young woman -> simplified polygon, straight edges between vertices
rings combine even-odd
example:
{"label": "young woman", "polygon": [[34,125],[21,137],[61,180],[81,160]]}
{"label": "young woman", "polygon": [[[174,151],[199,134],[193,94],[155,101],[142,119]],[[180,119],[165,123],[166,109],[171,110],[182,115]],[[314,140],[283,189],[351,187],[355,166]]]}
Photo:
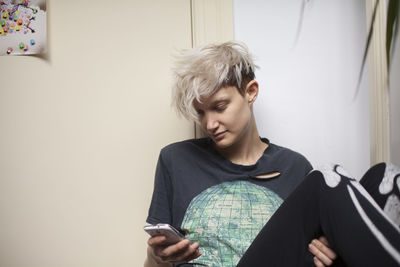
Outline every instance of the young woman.
{"label": "young woman", "polygon": [[[183,53],[179,59],[175,70],[174,103],[180,113],[198,123],[207,134],[207,138],[188,140],[170,145],[162,149],[157,166],[154,191],[147,222],[152,224],[167,223],[185,230],[187,239],[170,246],[164,245],[165,237],[160,236],[149,239],[148,253],[145,266],[169,266],[173,263],[188,262],[179,266],[201,265],[206,266],[236,266],[241,258],[240,266],[310,266],[313,262],[317,266],[331,265],[336,256],[335,252],[330,248],[325,238],[316,239],[325,233],[317,222],[304,236],[301,227],[310,220],[309,213],[316,217],[320,216],[315,206],[303,199],[304,194],[297,193],[288,199],[288,205],[284,201],[303,180],[312,169],[310,163],[301,155],[289,149],[270,143],[268,139],[259,137],[252,107],[258,95],[259,85],[254,79],[255,66],[247,49],[242,43],[229,42],[224,44],[203,46]],[[273,216],[273,230],[265,232],[270,227],[266,224],[282,203],[281,213]],[[296,208],[299,204],[306,213],[303,220],[298,220]],[[265,243],[275,248],[267,257],[263,257]],[[296,226],[289,229],[283,223],[288,219]],[[309,180],[323,180],[307,178],[299,188],[306,187]],[[329,235],[329,242],[336,244],[335,235]],[[296,261],[286,261],[293,256]],[[287,213],[293,213],[293,216],[283,216]],[[316,197],[315,202],[323,202]],[[270,231],[277,235],[271,237]]]}

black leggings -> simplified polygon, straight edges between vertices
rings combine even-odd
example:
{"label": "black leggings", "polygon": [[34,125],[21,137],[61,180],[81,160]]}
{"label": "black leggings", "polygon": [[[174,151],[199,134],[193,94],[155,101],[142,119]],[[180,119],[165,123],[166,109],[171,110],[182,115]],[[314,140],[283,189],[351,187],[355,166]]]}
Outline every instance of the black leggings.
{"label": "black leggings", "polygon": [[[329,171],[313,171],[306,178],[286,200],[270,219],[258,235],[244,255],[237,266],[242,267],[255,267],[259,266],[278,267],[310,266],[308,246],[311,240],[322,235],[326,237],[333,250],[338,253],[341,259],[334,262],[334,266],[382,266],[386,267],[395,266],[400,266],[400,228],[383,212],[383,208],[389,196],[395,194],[399,197],[398,187],[400,182],[400,174],[395,175],[391,187],[389,182],[384,195],[378,190],[385,173],[386,164],[382,164],[372,168],[361,180],[362,186],[354,179],[348,178],[341,170],[340,166],[335,166]],[[388,193],[389,189],[393,190]]]}

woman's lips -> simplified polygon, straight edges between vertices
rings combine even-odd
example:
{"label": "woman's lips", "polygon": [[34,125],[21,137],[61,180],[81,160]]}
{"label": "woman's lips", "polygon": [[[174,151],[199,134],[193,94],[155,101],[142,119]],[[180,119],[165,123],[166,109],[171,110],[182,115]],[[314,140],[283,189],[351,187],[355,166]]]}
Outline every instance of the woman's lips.
{"label": "woman's lips", "polygon": [[213,138],[218,140],[223,138],[225,134],[227,131],[224,131],[213,135]]}

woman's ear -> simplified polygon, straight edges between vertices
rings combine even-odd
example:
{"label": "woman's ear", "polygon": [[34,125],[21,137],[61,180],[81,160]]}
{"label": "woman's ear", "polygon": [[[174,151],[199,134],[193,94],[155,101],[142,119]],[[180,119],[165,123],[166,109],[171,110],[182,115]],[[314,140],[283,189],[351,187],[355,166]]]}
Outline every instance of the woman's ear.
{"label": "woman's ear", "polygon": [[258,89],[259,91],[258,82],[255,80],[251,80],[246,86],[245,93],[247,97],[248,101],[249,104],[253,104],[255,101],[258,95]]}

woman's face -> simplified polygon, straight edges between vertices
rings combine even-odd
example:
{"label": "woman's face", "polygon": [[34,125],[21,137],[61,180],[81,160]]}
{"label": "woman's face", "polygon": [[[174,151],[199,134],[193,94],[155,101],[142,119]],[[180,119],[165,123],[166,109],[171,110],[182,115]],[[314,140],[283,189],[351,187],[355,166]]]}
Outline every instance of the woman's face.
{"label": "woman's face", "polygon": [[254,100],[252,97],[253,95],[246,90],[245,94],[241,95],[236,87],[232,86],[222,88],[214,94],[203,100],[203,103],[195,103],[194,106],[198,113],[199,121],[202,128],[215,143],[218,148],[223,149],[228,148],[238,142],[249,133],[249,129],[251,124],[251,119],[252,113],[251,106]]}

